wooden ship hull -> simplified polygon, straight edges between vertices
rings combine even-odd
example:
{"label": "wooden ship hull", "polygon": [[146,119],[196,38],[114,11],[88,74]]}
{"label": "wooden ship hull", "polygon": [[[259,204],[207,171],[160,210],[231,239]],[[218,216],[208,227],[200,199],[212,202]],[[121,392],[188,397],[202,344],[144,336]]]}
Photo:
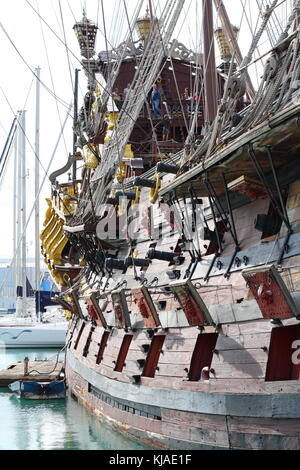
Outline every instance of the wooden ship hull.
{"label": "wooden ship hull", "polygon": [[[59,301],[72,314],[67,341],[66,376],[71,395],[97,416],[119,430],[155,448],[166,449],[237,449],[300,450],[300,444],[300,237],[299,102],[285,86],[284,68],[296,70],[299,64],[287,58],[300,47],[294,40],[298,30],[278,42],[266,67],[263,85],[246,108],[240,100],[246,93],[251,97],[251,84],[242,67],[232,86],[230,73],[225,85],[222,74],[215,78],[224,92],[223,101],[215,113],[215,120],[202,136],[201,129],[210,119],[211,108],[207,90],[201,113],[181,108],[180,116],[173,115],[171,130],[175,147],[163,153],[166,142],[151,130],[144,144],[141,133],[147,126],[144,113],[148,112],[140,89],[150,89],[153,78],[161,85],[168,72],[162,66],[159,42],[155,53],[155,20],[150,18],[153,36],[136,67],[134,61],[121,61],[124,70],[131,70],[132,76],[114,74],[119,88],[132,79],[134,84],[130,100],[125,100],[119,114],[110,110],[106,127],[99,124],[104,97],[98,96],[88,120],[77,134],[90,137],[96,162],[91,155],[84,157],[86,167],[80,184],[76,179],[64,185],[55,185],[42,237],[46,261],[63,288]],[[186,135],[179,136],[179,129],[189,112],[198,141],[190,141]],[[182,1],[172,5],[174,16],[165,29],[168,41]],[[100,133],[106,146],[104,153],[95,151],[95,138],[99,143]],[[89,121],[97,124],[98,136],[93,135],[88,126]],[[147,52],[152,43],[151,63],[146,66]],[[81,25],[96,32],[85,17]],[[108,230],[115,221],[115,236]],[[138,203],[140,215],[131,212]],[[64,197],[64,205],[57,208],[57,202]],[[80,157],[75,146],[73,160]],[[59,226],[61,238],[55,238],[56,230]],[[203,1],[204,8],[211,6],[211,1]],[[183,60],[178,65],[181,78]],[[104,77],[106,64],[101,63]],[[262,22],[273,12],[271,8]],[[292,20],[298,11],[295,5]]]}
{"label": "wooden ship hull", "polygon": [[[150,344],[143,331],[134,334],[122,373],[113,371],[113,363],[118,357],[124,333],[111,335],[100,365],[95,364],[104,330],[100,328],[95,329],[88,356],[83,358],[83,352],[89,332],[89,324],[75,351],[71,344],[67,354],[67,379],[71,392],[82,405],[118,430],[157,448],[166,449],[195,450],[199,449],[215,450],[238,449],[299,450],[300,417],[299,412],[299,380],[269,382],[265,381],[268,357],[268,352],[263,350],[270,344],[271,332],[270,322],[264,321],[251,321],[246,323],[226,324],[220,328],[216,345],[219,351],[214,353],[211,368],[215,372],[209,379],[194,382],[188,381],[187,373],[199,334],[198,328],[171,328],[165,336],[163,351],[158,362],[155,378],[142,377],[138,385],[131,383],[131,376],[140,376],[141,372],[136,363],[142,356],[139,345]],[[81,321],[77,326],[76,333],[80,331]],[[298,323],[294,326],[299,329]]]}
{"label": "wooden ship hull", "polygon": [[[285,143],[290,140],[290,151],[286,148],[276,154],[279,163],[286,151],[290,156],[289,162],[280,166],[279,175],[287,190],[286,208],[288,216],[293,228],[279,268],[274,267],[286,242],[287,227],[281,227],[279,235],[262,238],[262,232],[252,230],[255,214],[269,210],[270,201],[266,194],[261,194],[262,187],[250,165],[248,174],[237,180],[243,193],[252,196],[246,206],[237,200],[233,215],[242,245],[231,265],[235,242],[226,240],[227,247],[210,272],[209,282],[203,283],[214,255],[198,262],[192,279],[204,304],[200,310],[185,310],[180,302],[162,293],[151,294],[159,317],[159,324],[155,315],[142,316],[134,301],[127,300],[131,321],[129,330],[111,327],[116,321],[107,313],[107,323],[101,325],[101,308],[83,311],[82,318],[74,317],[69,330],[66,375],[72,395],[98,417],[107,421],[115,428],[156,448],[167,449],[256,449],[283,450],[300,448],[300,378],[300,290],[299,277],[300,235],[297,228],[300,218],[300,183],[296,159],[292,171],[294,151],[299,143],[294,119],[288,111],[282,118],[283,123],[260,135],[256,143],[259,148],[276,134],[284,136]],[[176,286],[166,273],[173,268],[165,261],[157,261],[158,265],[147,277],[149,284],[159,273],[161,285]],[[229,167],[234,167],[233,180],[248,164],[240,158],[240,148],[238,154],[230,160]],[[257,288],[264,282],[270,282],[270,276],[273,281],[271,299],[258,297]],[[136,288],[131,267],[122,278],[127,281],[126,296],[131,300],[131,294]],[[162,239],[155,248],[164,250],[178,242],[175,234],[168,239]],[[188,259],[178,267],[183,286],[187,282],[184,277],[191,264]],[[152,239],[138,244],[139,253],[146,253],[152,244]],[[252,272],[261,274],[257,287],[250,281]],[[110,298],[106,310],[111,315],[115,308]],[[197,180],[197,194],[207,198],[207,193],[201,191]],[[88,293],[82,308],[90,303]],[[84,317],[97,319],[94,325]],[[224,277],[231,263],[230,276]],[[161,194],[169,187],[162,184]],[[149,189],[145,189],[145,198],[149,198]],[[218,167],[212,166],[212,171],[219,171]],[[178,191],[186,191],[181,184]],[[297,115],[298,105],[293,109]],[[286,185],[288,179],[294,181]]]}

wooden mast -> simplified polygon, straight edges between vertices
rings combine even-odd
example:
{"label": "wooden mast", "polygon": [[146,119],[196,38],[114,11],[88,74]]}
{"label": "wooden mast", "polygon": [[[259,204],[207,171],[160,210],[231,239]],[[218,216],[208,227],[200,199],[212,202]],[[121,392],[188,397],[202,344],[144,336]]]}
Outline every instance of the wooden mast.
{"label": "wooden mast", "polygon": [[[243,57],[239,47],[236,37],[227,13],[226,9],[222,0],[214,0],[215,7],[218,15],[221,21],[224,31],[235,54],[238,65],[242,65]],[[250,77],[247,71],[244,78],[246,78],[247,94],[252,101],[255,95],[255,91]]]}
{"label": "wooden mast", "polygon": [[213,121],[217,114],[218,102],[217,89],[217,79],[215,55],[214,37],[213,16],[212,0],[202,0],[203,10],[203,30],[204,52],[204,78],[205,100],[205,121],[206,125]]}

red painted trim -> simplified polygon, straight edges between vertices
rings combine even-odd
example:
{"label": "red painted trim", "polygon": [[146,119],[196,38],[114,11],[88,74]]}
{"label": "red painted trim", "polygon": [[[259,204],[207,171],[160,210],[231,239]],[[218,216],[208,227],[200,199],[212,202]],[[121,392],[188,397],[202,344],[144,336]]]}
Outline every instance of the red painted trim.
{"label": "red painted trim", "polygon": [[109,331],[104,331],[103,335],[102,336],[96,361],[97,366],[99,364],[100,364],[103,358],[104,351],[107,344],[107,343],[110,333]]}
{"label": "red painted trim", "polygon": [[300,340],[300,325],[294,325],[290,326],[273,328],[271,335],[268,360],[265,381],[272,381],[298,380],[300,372],[300,364],[293,364],[292,357],[296,350],[292,348],[295,340]]}
{"label": "red painted trim", "polygon": [[213,351],[215,348],[218,336],[218,333],[203,333],[198,335],[196,343],[192,357],[188,376],[190,381],[196,381],[200,380],[202,368],[206,367],[210,368],[212,361],[213,355]]}
{"label": "red painted trim", "polygon": [[122,343],[118,357],[114,371],[121,372],[122,372],[127,355],[133,336],[134,335],[125,335],[123,339]]}
{"label": "red painted trim", "polygon": [[80,328],[78,335],[75,342],[74,349],[75,350],[77,349],[78,345],[79,342],[84,329],[86,324],[84,323],[83,323]]}
{"label": "red painted trim", "polygon": [[166,335],[158,335],[153,337],[144,368],[142,375],[144,377],[149,377],[153,378],[155,375],[156,370],[158,362],[159,362],[160,355],[165,339]]}
{"label": "red painted trim", "polygon": [[83,357],[87,357],[89,352],[89,348],[92,340],[92,336],[95,329],[94,327],[91,327],[87,338],[86,343],[83,350]]}

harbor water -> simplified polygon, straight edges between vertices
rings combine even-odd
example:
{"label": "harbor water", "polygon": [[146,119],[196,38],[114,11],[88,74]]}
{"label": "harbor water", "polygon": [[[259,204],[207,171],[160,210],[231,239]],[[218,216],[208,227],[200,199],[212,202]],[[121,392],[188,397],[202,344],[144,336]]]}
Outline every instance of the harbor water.
{"label": "harbor water", "polygon": [[[136,450],[144,450],[148,448],[131,440],[102,423],[98,418],[93,416],[83,407],[70,397],[65,399],[51,400],[47,401],[19,399],[6,388],[0,388],[0,414],[1,418],[0,431],[0,450]],[[20,349],[4,351],[0,349],[0,370],[18,361],[22,361],[27,356],[30,360],[39,359],[55,359],[59,351],[53,350],[34,350]],[[59,360],[63,360],[63,353],[61,353]]]}

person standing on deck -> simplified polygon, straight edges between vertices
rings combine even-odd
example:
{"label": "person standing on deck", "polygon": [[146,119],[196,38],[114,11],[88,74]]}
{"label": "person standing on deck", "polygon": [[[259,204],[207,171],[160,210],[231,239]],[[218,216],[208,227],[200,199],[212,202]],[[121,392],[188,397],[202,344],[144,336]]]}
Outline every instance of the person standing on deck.
{"label": "person standing on deck", "polygon": [[162,122],[163,128],[163,141],[168,141],[169,139],[171,128],[170,118],[169,118],[168,114],[165,114]]}
{"label": "person standing on deck", "polygon": [[121,95],[118,87],[115,87],[114,91],[113,89],[112,97],[114,100],[118,109],[119,111],[122,105],[122,97]]}
{"label": "person standing on deck", "polygon": [[189,112],[191,111],[191,109],[192,96],[189,89],[190,88],[185,88],[185,90],[182,98],[186,101],[190,102],[188,103],[186,107],[188,113]]}
{"label": "person standing on deck", "polygon": [[128,83],[126,88],[123,91],[123,96],[125,102],[125,100],[127,95],[130,96],[131,88],[131,83]]}
{"label": "person standing on deck", "polygon": [[160,118],[161,116],[160,104],[161,102],[160,90],[159,90],[157,85],[155,84],[154,83],[151,96],[151,100],[152,110],[154,114],[154,118]]}

